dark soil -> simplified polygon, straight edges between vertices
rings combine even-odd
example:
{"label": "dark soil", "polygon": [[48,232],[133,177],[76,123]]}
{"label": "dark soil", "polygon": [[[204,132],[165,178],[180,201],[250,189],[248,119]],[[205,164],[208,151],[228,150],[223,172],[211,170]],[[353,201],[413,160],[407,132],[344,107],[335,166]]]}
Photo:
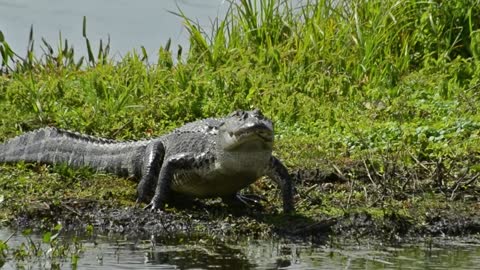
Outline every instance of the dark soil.
{"label": "dark soil", "polygon": [[[470,174],[457,174],[453,169],[440,180],[438,176],[438,164],[430,163],[432,167],[422,166],[426,172],[406,170],[398,166],[390,171],[384,170],[382,175],[374,167],[368,168],[365,163],[353,163],[333,172],[329,172],[322,169],[293,171],[293,178],[296,183],[297,194],[296,199],[297,213],[293,215],[286,215],[279,212],[278,195],[269,182],[258,182],[253,191],[266,199],[266,205],[262,204],[264,208],[252,208],[236,209],[223,204],[220,200],[194,201],[184,206],[167,207],[164,211],[152,211],[118,202],[113,197],[109,199],[60,199],[54,202],[46,199],[33,203],[24,203],[12,212],[15,217],[3,223],[12,227],[21,228],[32,228],[39,231],[47,231],[60,222],[65,230],[72,231],[85,231],[87,226],[93,225],[98,234],[116,233],[134,236],[143,235],[206,235],[232,238],[250,236],[258,238],[282,237],[302,241],[323,242],[331,236],[359,239],[364,237],[390,241],[399,241],[416,237],[441,236],[466,236],[480,233],[480,195],[480,188],[477,182],[478,174],[474,172]],[[451,175],[459,175],[463,178],[446,178]]]}
{"label": "dark soil", "polygon": [[259,210],[237,211],[222,205],[197,206],[189,209],[170,209],[154,212],[137,207],[125,207],[110,205],[101,202],[85,200],[81,201],[66,201],[56,205],[50,205],[34,211],[29,210],[19,214],[17,219],[11,225],[18,228],[33,228],[37,230],[50,230],[53,224],[60,222],[67,231],[84,231],[87,225],[93,225],[97,233],[104,234],[123,234],[132,236],[147,235],[161,235],[174,236],[178,234],[187,235],[200,235],[204,234],[231,238],[249,236],[260,238],[281,237],[295,240],[319,243],[325,242],[329,236],[345,237],[358,239],[363,237],[374,238],[390,241],[400,241],[407,238],[431,236],[463,236],[480,233],[480,217],[475,215],[467,215],[453,211],[445,211],[432,214],[424,224],[415,224],[411,220],[395,214],[387,215],[381,220],[376,219],[366,212],[354,213],[335,218],[315,219],[307,218],[300,215],[292,215],[274,214]]}

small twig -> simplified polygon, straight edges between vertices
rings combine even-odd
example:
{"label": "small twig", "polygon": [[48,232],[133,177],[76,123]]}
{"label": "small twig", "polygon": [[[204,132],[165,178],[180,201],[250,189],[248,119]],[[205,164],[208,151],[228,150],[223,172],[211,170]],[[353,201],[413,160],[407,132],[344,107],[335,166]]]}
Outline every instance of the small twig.
{"label": "small twig", "polygon": [[367,175],[374,187],[376,188],[376,184],[373,179],[368,168],[367,163],[366,165],[366,160],[363,160],[363,163],[367,173]]}
{"label": "small twig", "polygon": [[412,159],[414,159],[417,164],[422,167],[427,171],[430,171],[430,169],[429,169],[422,163],[410,152],[408,152]]}
{"label": "small twig", "polygon": [[352,180],[354,179],[350,180],[350,191],[349,195],[347,199],[347,210],[350,206],[351,198],[353,194],[354,186],[354,180]]}
{"label": "small twig", "polygon": [[380,195],[377,199],[376,197],[376,200],[367,205],[368,208],[373,207],[376,205],[377,205],[378,202],[383,202],[385,196],[384,195]]}
{"label": "small twig", "polygon": [[460,183],[465,177],[465,175],[462,177],[457,181],[450,197],[450,201],[452,201],[454,198],[455,193],[459,187],[465,187],[471,184],[475,181],[477,180],[477,179],[480,175],[480,173],[477,173],[476,175],[472,177],[469,181],[462,185]]}
{"label": "small twig", "polygon": [[14,232],[5,240],[2,242],[5,244],[18,232],[16,231]]}
{"label": "small twig", "polygon": [[453,201],[456,190],[457,190],[459,186],[458,183],[452,191],[451,195],[449,199],[451,201]]}
{"label": "small twig", "polygon": [[128,125],[132,123],[133,120],[131,119],[129,120],[120,127],[117,129],[112,133],[111,133],[110,137],[114,138],[115,137]]}
{"label": "small twig", "polygon": [[312,199],[309,195],[309,193],[317,187],[318,187],[318,184],[313,184],[313,185],[303,192],[302,191],[301,197],[303,197],[304,198],[297,203],[300,205],[301,205],[307,201]]}
{"label": "small twig", "polygon": [[480,173],[477,173],[474,177],[464,184],[464,186],[468,186],[477,180],[477,179],[480,175]]}
{"label": "small twig", "polygon": [[441,191],[443,192],[443,187],[444,189],[445,185],[443,177],[444,167],[442,158],[439,158],[438,162],[437,160],[436,162],[436,166],[432,176],[434,177],[434,179],[435,183],[439,186]]}
{"label": "small twig", "polygon": [[342,177],[346,179],[345,175],[344,175],[338,167],[334,164],[332,164],[332,166],[338,174]]}
{"label": "small twig", "polygon": [[77,216],[81,216],[81,213],[77,211],[73,208],[69,206],[64,203],[62,203],[63,208],[64,208],[77,215]]}
{"label": "small twig", "polygon": [[480,86],[480,83],[478,83],[469,88],[464,91],[469,91],[474,89]]}
{"label": "small twig", "polygon": [[365,202],[368,202],[368,192],[366,187],[364,185],[363,188],[365,196]]}
{"label": "small twig", "polygon": [[319,185],[317,184],[315,184],[313,185],[303,192],[303,195],[306,196]]}
{"label": "small twig", "polygon": [[455,183],[455,185],[454,183],[455,189],[456,189],[465,178],[470,170],[468,167],[464,174],[460,177],[458,179]]}

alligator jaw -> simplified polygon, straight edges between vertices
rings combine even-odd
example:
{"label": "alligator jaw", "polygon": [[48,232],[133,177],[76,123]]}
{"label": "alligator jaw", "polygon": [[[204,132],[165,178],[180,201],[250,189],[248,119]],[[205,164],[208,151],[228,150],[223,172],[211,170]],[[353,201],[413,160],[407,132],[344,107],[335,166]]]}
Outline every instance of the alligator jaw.
{"label": "alligator jaw", "polygon": [[237,130],[228,132],[228,136],[227,140],[229,143],[224,146],[224,150],[233,151],[244,148],[246,149],[253,148],[249,146],[252,146],[260,150],[271,149],[273,144],[274,136],[273,131],[267,126],[262,123],[249,123]]}

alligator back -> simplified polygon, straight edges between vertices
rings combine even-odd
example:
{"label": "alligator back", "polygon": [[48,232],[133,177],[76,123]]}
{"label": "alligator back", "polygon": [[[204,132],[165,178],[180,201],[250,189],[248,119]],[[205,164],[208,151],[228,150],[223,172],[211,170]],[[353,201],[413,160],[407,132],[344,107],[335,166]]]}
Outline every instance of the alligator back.
{"label": "alligator back", "polygon": [[143,163],[143,155],[148,141],[122,142],[90,136],[55,128],[49,127],[35,130],[21,135],[11,139],[0,145],[0,163],[9,163],[22,161],[29,162],[36,162],[48,164],[59,164],[63,163],[73,167],[81,167],[86,166],[101,171],[109,172],[121,176],[133,176],[140,177]]}

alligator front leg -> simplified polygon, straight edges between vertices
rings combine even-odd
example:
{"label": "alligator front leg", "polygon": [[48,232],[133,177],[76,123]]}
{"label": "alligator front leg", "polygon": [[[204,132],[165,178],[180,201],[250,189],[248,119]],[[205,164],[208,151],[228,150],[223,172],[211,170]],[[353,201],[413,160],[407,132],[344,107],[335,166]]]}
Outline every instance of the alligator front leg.
{"label": "alligator front leg", "polygon": [[[207,163],[215,162],[213,158],[206,154],[191,154],[180,154],[170,157],[164,161],[158,178],[154,196],[150,203],[144,208],[159,209],[163,209],[171,191],[172,183],[176,174],[181,175],[183,171],[186,174],[192,174],[200,168],[205,168]],[[182,179],[175,179],[181,186],[182,182]]]}
{"label": "alligator front leg", "polygon": [[142,175],[141,179],[137,187],[137,191],[138,195],[137,203],[142,202],[146,202],[148,198],[152,197],[152,192],[154,189],[162,166],[162,162],[165,154],[165,149],[163,144],[159,141],[154,141],[148,145],[145,151],[144,158],[143,162]]}
{"label": "alligator front leg", "polygon": [[293,198],[294,194],[294,189],[293,182],[285,166],[276,158],[272,156],[270,162],[269,166],[266,171],[266,175],[276,182],[279,187],[280,187],[282,195],[284,213],[290,213],[295,211],[294,206],[294,202]]}

